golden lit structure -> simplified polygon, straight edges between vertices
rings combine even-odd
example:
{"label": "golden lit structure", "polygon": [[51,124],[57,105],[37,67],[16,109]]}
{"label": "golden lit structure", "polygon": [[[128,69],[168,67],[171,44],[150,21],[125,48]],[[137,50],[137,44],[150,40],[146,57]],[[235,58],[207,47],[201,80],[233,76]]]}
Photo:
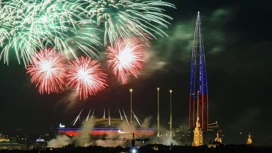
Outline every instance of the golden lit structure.
{"label": "golden lit structure", "polygon": [[215,143],[219,143],[222,144],[222,138],[221,140],[220,136],[218,131],[214,140]]}
{"label": "golden lit structure", "polygon": [[248,145],[252,145],[252,141],[251,134],[249,132],[248,138],[246,144]]}
{"label": "golden lit structure", "polygon": [[[197,98],[197,102],[196,113],[196,126],[194,130],[194,139],[192,145],[192,146],[196,147],[198,146],[202,146],[203,144],[203,132],[200,124],[199,111],[199,98]],[[199,92],[197,92],[197,97],[199,97]]]}
{"label": "golden lit structure", "polygon": [[197,117],[196,126],[194,130],[194,139],[192,145],[192,146],[196,147],[198,146],[202,146],[203,144],[203,132],[201,128],[200,127],[199,117]]}
{"label": "golden lit structure", "polygon": [[3,142],[10,142],[10,139],[6,138],[0,138],[0,143]]}

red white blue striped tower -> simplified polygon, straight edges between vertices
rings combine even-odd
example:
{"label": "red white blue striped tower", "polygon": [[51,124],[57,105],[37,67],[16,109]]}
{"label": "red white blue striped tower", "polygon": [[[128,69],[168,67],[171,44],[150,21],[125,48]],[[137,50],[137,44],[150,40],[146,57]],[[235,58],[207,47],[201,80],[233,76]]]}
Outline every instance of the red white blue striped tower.
{"label": "red white blue striped tower", "polygon": [[201,29],[200,12],[198,12],[195,29],[194,36],[193,46],[192,51],[191,63],[190,82],[189,108],[188,127],[189,129],[193,129],[195,126],[197,117],[199,117],[200,124],[202,130],[207,130],[208,128],[208,115],[209,117],[208,110],[208,85],[207,74],[205,57],[203,39],[202,31]]}

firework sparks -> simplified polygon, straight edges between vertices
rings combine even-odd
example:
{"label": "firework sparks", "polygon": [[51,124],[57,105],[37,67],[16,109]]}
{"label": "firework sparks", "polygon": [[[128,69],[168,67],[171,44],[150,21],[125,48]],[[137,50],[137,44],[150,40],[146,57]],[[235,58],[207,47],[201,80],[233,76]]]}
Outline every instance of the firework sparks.
{"label": "firework sparks", "polygon": [[88,17],[92,20],[96,21],[98,26],[103,25],[105,29],[104,38],[104,44],[107,45],[108,40],[111,45],[120,37],[124,38],[130,38],[134,35],[145,37],[142,33],[146,33],[156,39],[156,36],[152,33],[162,36],[168,36],[160,27],[168,28],[169,22],[166,20],[172,20],[172,18],[164,13],[165,10],[160,7],[168,7],[175,8],[174,4],[169,3],[158,0],[139,0],[135,1],[127,0],[80,0],[78,1],[88,6],[84,8],[88,13]]}
{"label": "firework sparks", "polygon": [[[3,4],[2,8],[0,10],[0,50],[2,50],[0,54],[0,59],[4,59],[4,62],[8,64],[10,51],[14,51],[19,63],[23,61],[25,65],[28,64],[31,57],[37,50],[41,50],[50,46],[54,46],[57,51],[66,53],[68,50],[75,58],[76,56],[75,50],[79,50],[83,52],[87,55],[95,55],[96,52],[90,49],[99,44],[99,40],[95,33],[90,31],[90,29],[96,29],[92,24],[93,21],[81,19],[82,13],[84,10],[79,3],[62,0],[43,0],[39,1],[27,0],[13,0]],[[88,31],[88,34],[82,34],[81,30]]]}
{"label": "firework sparks", "polygon": [[102,90],[106,88],[107,87],[106,80],[107,75],[101,71],[100,66],[101,68],[101,64],[99,64],[97,60],[92,60],[88,57],[80,57],[76,60],[71,61],[71,65],[68,70],[67,73],[68,86],[76,89],[77,93],[79,96],[79,98],[87,99],[89,95],[96,95],[97,92]]}
{"label": "firework sparks", "polygon": [[113,68],[113,73],[117,76],[119,81],[121,81],[122,84],[126,84],[128,80],[128,78],[131,74],[137,78],[139,74],[139,69],[140,71],[143,67],[143,51],[144,47],[148,44],[142,42],[144,41],[134,38],[132,39],[126,39],[124,40],[120,39],[115,43],[113,47],[109,46],[108,48],[107,46],[107,56],[108,60],[107,62],[109,67]]}
{"label": "firework sparks", "polygon": [[51,45],[55,46],[56,49],[61,51],[64,55],[65,54],[68,59],[73,58],[77,58],[77,52],[74,51],[80,50],[86,55],[90,57],[97,57],[97,56],[99,52],[94,46],[100,46],[101,44],[100,40],[96,33],[97,32],[98,32],[96,28],[88,27],[84,27],[74,33],[70,33],[69,36],[64,37],[60,36],[55,36],[54,41]]}
{"label": "firework sparks", "polygon": [[46,49],[35,53],[31,60],[31,64],[27,66],[27,73],[29,73],[31,77],[31,82],[37,85],[35,86],[38,87],[38,90],[40,94],[46,93],[50,94],[52,92],[58,92],[64,90],[64,86],[65,72],[66,66],[64,63],[65,58],[60,54],[55,51],[55,49]]}

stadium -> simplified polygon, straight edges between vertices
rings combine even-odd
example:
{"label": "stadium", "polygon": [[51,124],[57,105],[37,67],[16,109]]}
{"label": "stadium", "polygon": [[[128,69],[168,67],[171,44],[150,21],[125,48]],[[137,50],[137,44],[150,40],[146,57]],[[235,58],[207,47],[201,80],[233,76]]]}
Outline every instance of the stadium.
{"label": "stadium", "polygon": [[[108,110],[107,118],[106,116],[106,112],[104,108],[104,114],[102,118],[96,118],[94,115],[95,111],[90,109],[87,116],[85,117],[86,118],[80,116],[82,116],[82,109],[80,112],[77,116],[73,121],[71,126],[67,127],[65,125],[59,124],[58,133],[64,135],[66,135],[70,137],[74,137],[78,136],[82,133],[87,131],[92,138],[106,138],[109,136],[117,138],[121,137],[125,139],[128,138],[128,139],[133,137],[138,138],[145,138],[143,139],[149,138],[155,135],[155,129],[151,128],[145,127],[141,124],[139,118],[135,115],[133,111],[131,112],[130,121],[129,121],[127,116],[126,115],[124,110],[118,110],[119,114],[120,117],[111,117],[110,114],[110,110]],[[84,118],[82,121],[81,118]]]}

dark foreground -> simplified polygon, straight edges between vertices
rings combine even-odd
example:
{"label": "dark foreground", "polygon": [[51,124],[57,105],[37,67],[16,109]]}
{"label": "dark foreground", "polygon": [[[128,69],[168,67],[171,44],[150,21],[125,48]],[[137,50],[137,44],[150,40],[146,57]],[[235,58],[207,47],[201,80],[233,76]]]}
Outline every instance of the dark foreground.
{"label": "dark foreground", "polygon": [[236,145],[231,145],[207,146],[196,147],[182,146],[170,146],[158,145],[154,144],[152,145],[148,145],[140,147],[135,150],[127,147],[128,148],[117,147],[111,148],[113,147],[100,147],[96,146],[82,147],[77,147],[69,146],[62,148],[55,149],[49,148],[44,149],[22,150],[0,150],[0,153],[4,152],[13,153],[67,153],[272,153],[272,147],[258,146]]}

